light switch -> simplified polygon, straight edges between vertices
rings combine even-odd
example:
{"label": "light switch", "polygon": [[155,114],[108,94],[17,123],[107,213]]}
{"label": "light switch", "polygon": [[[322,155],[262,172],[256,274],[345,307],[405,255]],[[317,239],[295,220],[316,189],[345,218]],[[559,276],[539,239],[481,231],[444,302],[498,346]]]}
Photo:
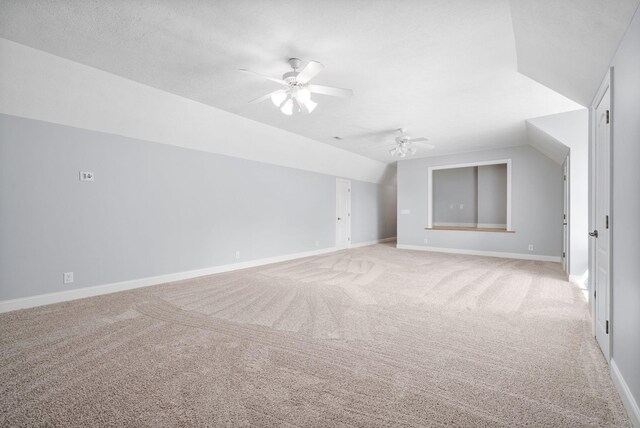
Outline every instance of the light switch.
{"label": "light switch", "polygon": [[402,209],[400,212],[401,214],[406,215],[410,214],[410,210],[408,209]]}

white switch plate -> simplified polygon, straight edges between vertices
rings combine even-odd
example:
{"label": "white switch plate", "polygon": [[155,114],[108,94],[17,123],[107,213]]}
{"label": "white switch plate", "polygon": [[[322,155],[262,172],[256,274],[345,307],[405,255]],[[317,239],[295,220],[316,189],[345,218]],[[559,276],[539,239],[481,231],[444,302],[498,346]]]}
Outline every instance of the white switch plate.
{"label": "white switch plate", "polygon": [[464,204],[460,204],[459,207],[460,209],[464,209]]}
{"label": "white switch plate", "polygon": [[235,257],[236,259],[240,259],[240,251],[236,251],[235,253]]}
{"label": "white switch plate", "polygon": [[410,214],[410,210],[408,209],[402,209],[400,212],[401,214],[406,215]]}
{"label": "white switch plate", "polygon": [[315,241],[315,246],[318,247],[320,246],[320,241]]}
{"label": "white switch plate", "polygon": [[529,244],[528,247],[528,251],[532,251],[534,250],[534,246],[533,244]]}
{"label": "white switch plate", "polygon": [[63,275],[63,283],[66,284],[73,283],[74,281],[74,273],[72,272],[65,272]]}
{"label": "white switch plate", "polygon": [[80,171],[79,173],[79,177],[80,181],[94,181],[94,173],[89,171]]}
{"label": "white switch plate", "polygon": [[423,242],[424,240],[424,244],[428,244],[428,239],[426,238],[424,238]]}

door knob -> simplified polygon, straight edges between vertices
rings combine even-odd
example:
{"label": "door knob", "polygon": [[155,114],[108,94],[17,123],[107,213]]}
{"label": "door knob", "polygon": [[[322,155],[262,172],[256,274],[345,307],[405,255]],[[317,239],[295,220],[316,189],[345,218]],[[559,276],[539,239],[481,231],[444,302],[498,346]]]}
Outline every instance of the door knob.
{"label": "door knob", "polygon": [[594,231],[589,233],[589,236],[596,237],[597,239],[598,235],[598,232],[599,231],[595,230]]}
{"label": "door knob", "polygon": [[338,216],[337,220],[341,220],[340,216],[339,218]]}

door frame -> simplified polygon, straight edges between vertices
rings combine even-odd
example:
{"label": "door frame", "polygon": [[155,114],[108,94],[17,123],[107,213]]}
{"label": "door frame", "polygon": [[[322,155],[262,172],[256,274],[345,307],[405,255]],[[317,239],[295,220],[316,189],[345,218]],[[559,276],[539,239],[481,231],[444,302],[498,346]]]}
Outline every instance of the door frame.
{"label": "door frame", "polygon": [[[613,207],[613,165],[614,121],[615,114],[614,109],[613,82],[613,67],[610,66],[591,104],[589,112],[589,231],[593,231],[596,227],[596,200],[596,184],[595,179],[596,163],[595,150],[596,130],[596,109],[607,90],[609,90],[610,105],[609,110],[610,114],[609,133],[609,218],[609,267],[608,278],[609,282],[608,297],[609,331],[608,335],[609,343],[609,354],[607,360],[608,364],[613,357],[613,328],[614,324],[613,301],[613,233],[615,226]],[[596,268],[595,264],[596,246],[593,239],[589,239],[589,292],[590,308],[592,316],[592,332],[595,338],[596,330],[596,316],[595,299],[593,298]]]}
{"label": "door frame", "polygon": [[567,155],[563,164],[563,195],[564,199],[563,204],[563,268],[568,280],[570,271],[570,229],[571,225],[570,220],[571,215],[570,210],[570,198],[571,194],[570,189],[570,151]]}
{"label": "door frame", "polygon": [[[335,237],[336,241],[335,244],[336,248],[341,249],[347,249],[351,247],[351,198],[351,180],[340,178],[336,178],[336,191],[335,226]],[[338,194],[338,183],[343,183],[347,185],[347,220],[346,224],[347,232],[347,242],[345,247],[338,246],[338,226],[337,222],[338,214],[338,206],[337,202]]]}

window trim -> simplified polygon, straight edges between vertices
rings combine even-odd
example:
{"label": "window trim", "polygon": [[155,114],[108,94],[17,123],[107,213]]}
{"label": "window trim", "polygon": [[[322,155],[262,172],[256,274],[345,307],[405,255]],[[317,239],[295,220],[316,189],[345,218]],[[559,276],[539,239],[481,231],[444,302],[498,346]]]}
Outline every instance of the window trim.
{"label": "window trim", "polygon": [[433,171],[446,169],[450,169],[481,166],[503,164],[507,164],[507,214],[506,231],[512,231],[511,212],[512,174],[512,170],[511,166],[512,160],[510,159],[504,159],[485,161],[481,161],[459,164],[454,164],[434,166],[428,167],[428,208],[427,229],[433,229]]}

